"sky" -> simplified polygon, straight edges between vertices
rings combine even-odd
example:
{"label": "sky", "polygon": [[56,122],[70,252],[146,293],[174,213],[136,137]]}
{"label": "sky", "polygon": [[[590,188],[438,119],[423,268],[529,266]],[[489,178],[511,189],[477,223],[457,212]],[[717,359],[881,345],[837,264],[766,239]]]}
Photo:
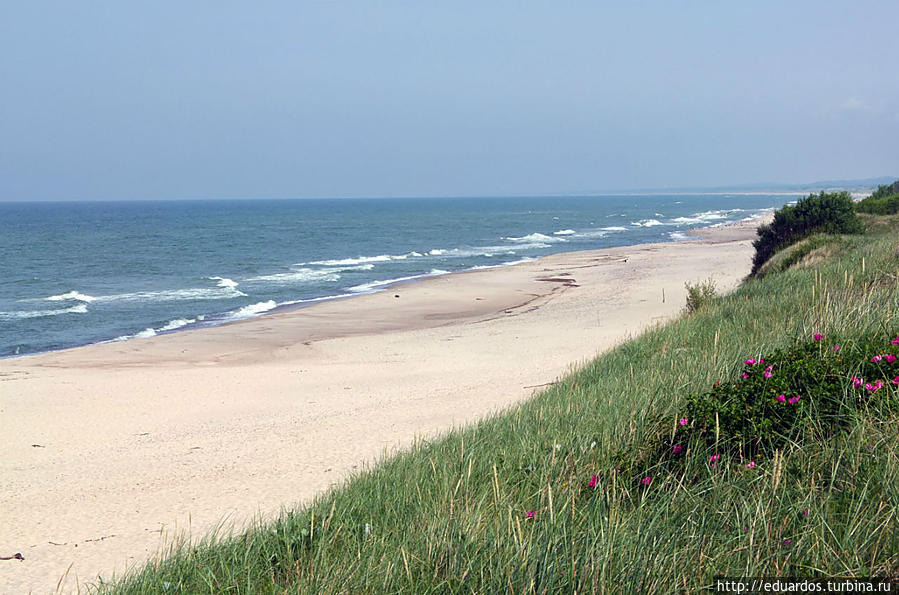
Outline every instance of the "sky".
{"label": "sky", "polygon": [[146,2],[5,2],[0,19],[0,200],[118,200],[141,199],[535,195],[770,182],[794,183],[899,174],[899,70],[895,41],[899,2],[831,1],[560,1],[549,2],[274,0],[259,2],[208,1]]}

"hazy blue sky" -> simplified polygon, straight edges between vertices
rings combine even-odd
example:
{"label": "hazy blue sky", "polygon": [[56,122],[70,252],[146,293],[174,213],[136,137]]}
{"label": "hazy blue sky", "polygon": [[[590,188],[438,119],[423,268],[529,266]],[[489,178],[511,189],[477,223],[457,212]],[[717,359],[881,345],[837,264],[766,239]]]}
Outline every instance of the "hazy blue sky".
{"label": "hazy blue sky", "polygon": [[0,19],[0,200],[475,195],[553,193],[770,181],[796,182],[899,174],[899,65],[896,42],[899,2],[756,1],[660,2],[349,1],[183,2],[66,2],[5,2]]}

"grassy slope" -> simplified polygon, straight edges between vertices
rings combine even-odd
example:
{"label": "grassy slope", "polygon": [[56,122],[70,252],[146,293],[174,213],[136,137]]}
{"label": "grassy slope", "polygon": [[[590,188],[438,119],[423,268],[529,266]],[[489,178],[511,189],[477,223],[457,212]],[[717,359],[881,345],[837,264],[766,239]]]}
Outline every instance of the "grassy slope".
{"label": "grassy slope", "polygon": [[[746,576],[798,574],[877,575],[899,572],[899,423],[883,414],[863,413],[846,421],[847,434],[823,444],[812,436],[750,470],[730,460],[714,469],[707,466],[696,482],[661,475],[645,490],[608,472],[616,457],[645,444],[654,414],[673,421],[686,396],[736,375],[742,361],[820,331],[841,344],[866,335],[886,339],[899,331],[898,248],[895,232],[846,239],[838,254],[752,282],[693,315],[654,330],[611,351],[542,394],[504,414],[384,461],[302,510],[286,513],[279,523],[179,551],[166,561],[100,590],[122,592],[497,592],[506,590],[546,592],[599,591],[642,592],[697,591],[716,575]],[[598,490],[586,486],[592,474],[602,474]]]}

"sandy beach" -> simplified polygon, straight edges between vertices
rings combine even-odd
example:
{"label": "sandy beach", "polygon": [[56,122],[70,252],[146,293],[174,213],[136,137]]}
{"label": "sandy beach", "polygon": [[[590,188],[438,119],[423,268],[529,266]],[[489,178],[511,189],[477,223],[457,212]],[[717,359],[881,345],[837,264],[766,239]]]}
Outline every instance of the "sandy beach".
{"label": "sandy beach", "polygon": [[108,578],[148,561],[180,534],[198,538],[220,525],[241,527],[256,517],[268,518],[329,488],[383,454],[518,403],[596,355],[648,327],[679,314],[685,303],[684,283],[713,278],[721,291],[733,288],[750,269],[754,222],[698,232],[695,240],[560,254],[513,266],[436,277],[345,300],[337,300],[217,327],[0,361],[0,418],[2,422],[0,473],[0,557],[21,553],[25,560],[0,560],[0,593],[72,592],[101,575]]}

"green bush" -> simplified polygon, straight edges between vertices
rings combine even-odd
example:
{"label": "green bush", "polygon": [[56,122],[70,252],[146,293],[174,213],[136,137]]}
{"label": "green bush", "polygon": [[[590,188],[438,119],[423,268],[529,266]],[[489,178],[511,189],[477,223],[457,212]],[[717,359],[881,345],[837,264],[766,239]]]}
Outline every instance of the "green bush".
{"label": "green bush", "polygon": [[688,282],[684,284],[687,292],[685,311],[686,314],[691,314],[698,311],[707,305],[717,296],[717,290],[714,282],[711,278],[693,285]]}
{"label": "green bush", "polygon": [[753,243],[755,250],[751,275],[755,276],[764,263],[770,259],[774,253],[815,233],[844,234],[859,234],[864,232],[863,222],[857,216],[851,196],[848,192],[832,193],[822,193],[799,200],[795,206],[788,205],[775,212],[773,223],[759,226],[758,237]]}
{"label": "green bush", "polygon": [[899,213],[899,193],[874,199],[872,194],[872,196],[865,199],[856,204],[856,210],[860,212],[879,215],[889,215]]}
{"label": "green bush", "polygon": [[651,463],[665,461],[675,469],[683,467],[690,452],[713,452],[715,456],[726,455],[729,460],[744,460],[748,463],[760,458],[771,458],[777,450],[799,441],[810,432],[819,440],[828,439],[848,429],[857,413],[864,408],[880,408],[885,414],[899,410],[899,398],[896,393],[899,382],[899,338],[884,342],[882,338],[853,345],[826,344],[821,335],[815,335],[815,340],[773,352],[765,357],[758,356],[746,359],[736,381],[716,382],[711,391],[690,395],[675,426],[660,424],[656,434],[659,438],[644,458]]}
{"label": "green bush", "polygon": [[872,194],[869,198],[871,199],[878,200],[892,195],[899,194],[899,180],[889,185],[882,185],[877,188]]}

